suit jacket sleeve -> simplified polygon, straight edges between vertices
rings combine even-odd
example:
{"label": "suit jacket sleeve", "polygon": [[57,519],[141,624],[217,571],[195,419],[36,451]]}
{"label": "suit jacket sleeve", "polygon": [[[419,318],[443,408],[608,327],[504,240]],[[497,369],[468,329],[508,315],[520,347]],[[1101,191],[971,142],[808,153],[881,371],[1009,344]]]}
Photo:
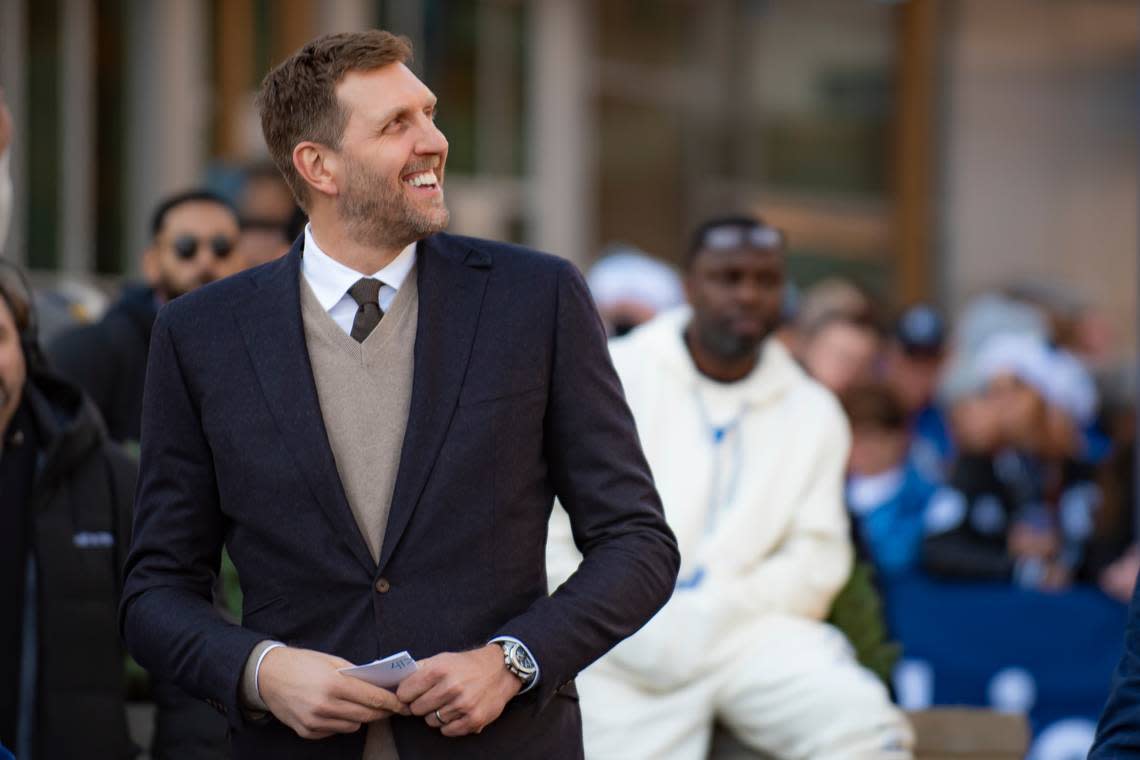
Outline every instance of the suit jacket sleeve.
{"label": "suit jacket sleeve", "polygon": [[539,600],[522,615],[504,624],[498,633],[513,636],[524,642],[540,665],[543,676],[537,687],[539,709],[568,680],[650,619],[672,594],[680,562],[675,539],[664,519],[661,504],[640,446],[633,419],[608,354],[605,333],[582,276],[567,262],[560,268],[550,390],[545,422],[545,446],[550,478],[569,519],[575,543],[584,558],[579,568],[550,596]]}
{"label": "suit jacket sleeve", "polygon": [[1088,756],[1089,760],[1114,760],[1140,758],[1140,583],[1138,583],[1130,607],[1124,640],[1124,651],[1113,678],[1111,691],[1098,725],[1096,738]]}
{"label": "suit jacket sleeve", "polygon": [[180,362],[167,308],[161,314],[153,330],[143,408],[140,475],[135,508],[132,547],[127,559],[125,584],[119,619],[128,648],[137,661],[157,677],[173,680],[189,692],[221,708],[236,726],[243,720],[238,704],[239,681],[248,653],[266,637],[224,621],[213,605],[212,591],[219,568],[225,525],[219,506],[211,451],[201,426],[199,410]]}

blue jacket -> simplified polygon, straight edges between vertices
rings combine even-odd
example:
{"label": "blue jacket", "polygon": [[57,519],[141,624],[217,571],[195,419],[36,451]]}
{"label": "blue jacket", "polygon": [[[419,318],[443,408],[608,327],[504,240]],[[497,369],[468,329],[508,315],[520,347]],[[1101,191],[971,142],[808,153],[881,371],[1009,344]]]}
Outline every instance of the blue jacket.
{"label": "blue jacket", "polygon": [[885,576],[901,574],[916,568],[919,563],[924,535],[924,519],[926,506],[937,487],[923,476],[913,462],[909,461],[897,472],[898,484],[868,501],[854,498],[852,483],[848,484],[848,506],[854,520],[860,541],[870,555],[877,569]]}

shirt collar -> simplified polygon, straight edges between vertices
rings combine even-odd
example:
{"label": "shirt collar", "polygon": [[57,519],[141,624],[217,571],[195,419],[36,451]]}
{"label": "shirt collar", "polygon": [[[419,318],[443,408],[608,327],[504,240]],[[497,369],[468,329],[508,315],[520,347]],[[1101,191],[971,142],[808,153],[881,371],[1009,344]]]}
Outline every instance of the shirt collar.
{"label": "shirt collar", "polygon": [[[329,256],[318,246],[311,232],[311,225],[306,224],[305,230],[304,253],[302,260],[302,272],[319,303],[327,311],[339,302],[363,275]],[[384,284],[398,291],[416,261],[416,242],[412,242],[392,261],[382,269],[368,276],[381,280]]]}

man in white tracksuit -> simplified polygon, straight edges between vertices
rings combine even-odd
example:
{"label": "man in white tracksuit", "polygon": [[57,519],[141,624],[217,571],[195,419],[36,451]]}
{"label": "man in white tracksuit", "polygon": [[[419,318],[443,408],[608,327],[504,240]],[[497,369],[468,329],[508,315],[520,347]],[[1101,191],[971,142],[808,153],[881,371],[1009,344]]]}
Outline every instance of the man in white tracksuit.
{"label": "man in white tracksuit", "polygon": [[[839,404],[827,391],[806,376],[776,339],[766,340],[778,320],[784,280],[784,243],[780,232],[751,217],[731,217],[707,223],[698,231],[686,263],[685,284],[689,306],[665,313],[611,344],[611,351],[682,556],[681,574],[672,600],[643,628],[579,676],[586,757],[599,760],[697,760],[706,757],[714,721],[724,724],[746,744],[778,758],[909,758],[913,732],[876,677],[858,665],[844,636],[823,621],[853,562],[841,491],[850,435]],[[564,513],[555,509],[548,548],[549,575],[552,589],[573,572],[580,560]]]}

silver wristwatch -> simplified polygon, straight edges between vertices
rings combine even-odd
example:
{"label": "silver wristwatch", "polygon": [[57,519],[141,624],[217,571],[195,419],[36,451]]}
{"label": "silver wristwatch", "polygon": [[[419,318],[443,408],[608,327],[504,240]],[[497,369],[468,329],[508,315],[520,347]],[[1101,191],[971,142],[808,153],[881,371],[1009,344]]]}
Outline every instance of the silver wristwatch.
{"label": "silver wristwatch", "polygon": [[503,650],[505,667],[513,674],[522,680],[524,687],[528,686],[535,678],[537,671],[536,665],[524,646],[518,642],[505,640],[500,640],[496,642]]}

